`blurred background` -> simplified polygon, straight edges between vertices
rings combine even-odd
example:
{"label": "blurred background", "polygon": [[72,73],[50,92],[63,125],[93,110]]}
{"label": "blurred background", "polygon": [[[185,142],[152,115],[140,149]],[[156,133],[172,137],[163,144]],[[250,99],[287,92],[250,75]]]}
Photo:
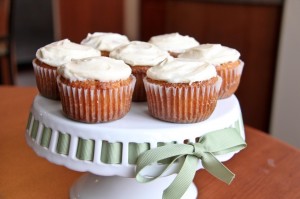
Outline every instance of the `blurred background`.
{"label": "blurred background", "polygon": [[299,117],[300,85],[299,80],[300,68],[297,59],[300,55],[300,0],[178,0],[65,0],[45,0],[41,1],[31,0],[0,0],[0,38],[1,72],[0,79],[2,84],[12,84],[20,86],[36,86],[31,63],[37,49],[56,40],[67,38],[74,42],[80,42],[88,33],[97,32],[115,32],[127,35],[132,40],[148,41],[151,36],[175,32],[193,37],[201,43],[217,43],[237,49],[241,54],[241,59],[245,62],[245,66],[240,86],[236,94],[240,102],[245,123],[279,138],[288,143],[300,148],[300,132],[296,126],[300,121]]}

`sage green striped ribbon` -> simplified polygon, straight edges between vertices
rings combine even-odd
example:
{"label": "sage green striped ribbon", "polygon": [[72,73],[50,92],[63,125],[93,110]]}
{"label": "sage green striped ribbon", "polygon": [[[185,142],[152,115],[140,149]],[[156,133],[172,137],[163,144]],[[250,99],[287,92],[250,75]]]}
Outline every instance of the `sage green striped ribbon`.
{"label": "sage green striped ribbon", "polygon": [[94,151],[95,142],[94,140],[86,139],[79,138],[78,143],[78,145],[76,157],[81,160],[92,161],[93,161]]}
{"label": "sage green striped ribbon", "polygon": [[150,149],[150,144],[148,143],[129,143],[129,146],[128,151],[129,149],[128,156],[128,163],[131,164],[136,164],[137,159],[139,156],[141,154]]}
{"label": "sage green striped ribbon", "polygon": [[29,115],[26,127],[27,130],[29,130],[32,118],[32,114],[30,111]]}
{"label": "sage green striped ribbon", "polygon": [[[176,177],[169,187],[164,190],[163,195],[163,199],[178,199],[182,197],[192,182],[197,169],[198,161],[200,159],[203,166],[208,172],[220,180],[228,184],[234,179],[235,175],[214,156],[216,155],[220,155],[241,150],[246,147],[246,143],[240,135],[238,124],[234,127],[210,132],[201,137],[197,143],[181,144],[175,144],[167,145],[149,150],[139,156],[137,160],[136,175],[136,180],[140,182],[149,182],[163,175],[163,173],[169,169],[175,161],[183,163]],[[169,157],[173,157],[173,161],[165,166],[164,170],[157,176],[151,177],[142,175],[141,172],[144,168],[160,161],[171,158]],[[180,159],[184,161],[176,161]]]}
{"label": "sage green striped ribbon", "polygon": [[121,142],[111,143],[107,141],[103,141],[102,144],[101,161],[108,164],[121,164],[122,160],[122,155],[121,157],[122,151],[122,144]]}
{"label": "sage green striped ribbon", "polygon": [[40,145],[44,147],[49,148],[50,143],[52,134],[52,129],[50,128],[44,127],[42,133],[42,135]]}
{"label": "sage green striped ribbon", "polygon": [[67,155],[69,154],[69,150],[71,137],[69,134],[59,132],[58,143],[57,142],[56,152],[60,154]]}
{"label": "sage green striped ribbon", "polygon": [[39,121],[38,120],[34,120],[32,127],[31,133],[30,137],[31,135],[31,138],[35,140],[37,136],[38,129],[39,125]]}

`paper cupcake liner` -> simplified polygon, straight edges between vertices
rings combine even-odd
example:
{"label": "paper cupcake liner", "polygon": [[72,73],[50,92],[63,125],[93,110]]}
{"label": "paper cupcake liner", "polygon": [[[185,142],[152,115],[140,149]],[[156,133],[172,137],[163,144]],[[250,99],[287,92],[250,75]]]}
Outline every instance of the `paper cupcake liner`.
{"label": "paper cupcake liner", "polygon": [[233,93],[234,94],[237,89],[239,85],[243,69],[244,65],[244,62],[240,61],[240,63],[237,67],[233,68],[217,68],[217,74],[223,79],[219,94],[219,99],[222,99],[230,97]]}
{"label": "paper cupcake liner", "polygon": [[151,115],[154,117],[165,121],[177,123],[193,123],[202,121],[208,118],[212,113],[216,106],[218,95],[222,80],[219,76],[218,81],[212,85],[202,86],[176,87],[167,87],[147,81],[147,78],[144,78],[144,83],[147,95],[148,108]]}
{"label": "paper cupcake liner", "polygon": [[32,62],[36,79],[36,81],[37,87],[42,96],[43,96],[50,99],[59,100],[59,94],[58,87],[56,81],[57,73],[56,69],[51,69],[42,67],[35,63],[35,61]]}
{"label": "paper cupcake liner", "polygon": [[116,88],[108,89],[82,88],[72,87],[60,81],[60,77],[57,78],[57,80],[60,92],[60,96],[62,104],[63,112],[71,119],[88,123],[93,123],[106,122],[115,120],[119,119],[127,114],[130,109],[132,96],[133,91],[135,83],[135,78],[132,76],[133,79],[129,85]]}
{"label": "paper cupcake liner", "polygon": [[147,101],[146,90],[145,92],[144,84],[143,80],[146,75],[146,70],[145,73],[139,72],[134,72],[133,70],[132,74],[136,77],[136,82],[133,94],[132,101],[135,102],[143,102]]}

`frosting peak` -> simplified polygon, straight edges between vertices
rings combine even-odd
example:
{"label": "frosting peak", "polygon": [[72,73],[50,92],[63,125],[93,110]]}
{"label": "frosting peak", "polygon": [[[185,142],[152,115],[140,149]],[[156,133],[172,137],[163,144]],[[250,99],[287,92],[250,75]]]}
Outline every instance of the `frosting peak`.
{"label": "frosting peak", "polygon": [[128,78],[131,74],[131,68],[121,60],[117,60],[107,57],[96,56],[98,57],[92,57],[80,59],[74,59],[70,62],[63,65],[58,68],[58,73],[67,79],[71,81],[97,80],[103,82],[108,82],[113,81],[124,80]]}
{"label": "frosting peak", "polygon": [[110,56],[112,58],[124,60],[124,62],[132,66],[140,65],[143,66],[153,66],[157,65],[166,60],[172,60],[172,57],[167,53],[169,52],[164,51],[150,43],[138,41],[133,41],[129,43],[129,44],[118,47],[111,51]]}
{"label": "frosting peak", "polygon": [[188,50],[184,53],[178,56],[180,58],[198,59],[199,60],[208,62],[214,65],[220,65],[220,64],[233,61],[237,61],[240,57],[240,53],[236,50],[219,44],[202,44],[198,46]]}
{"label": "frosting peak", "polygon": [[162,35],[154,36],[150,38],[149,43],[151,43],[157,46],[162,49],[167,51],[171,51],[177,53],[181,53],[185,51],[185,50],[199,45],[199,42],[194,39],[194,38],[187,35],[184,36],[179,34],[180,33],[169,33],[171,34],[166,34]]}
{"label": "frosting peak", "polygon": [[204,81],[217,76],[216,70],[214,66],[206,62],[196,61],[197,60],[179,59],[174,59],[174,60],[170,62],[163,65],[160,65],[152,67],[147,70],[147,76],[152,79],[157,80],[165,81],[171,83],[190,83],[190,84],[197,81]]}
{"label": "frosting peak", "polygon": [[68,62],[72,59],[80,59],[85,57],[100,56],[100,52],[97,50],[91,47],[84,46],[76,43],[74,43],[67,39],[64,39],[47,45],[37,50],[36,55],[37,58],[41,61],[45,63],[54,67],[57,67]]}
{"label": "frosting peak", "polygon": [[87,37],[81,41],[82,46],[83,45],[90,46],[96,49],[106,51],[111,51],[115,48],[121,45],[127,44],[130,42],[126,36],[116,33],[96,32],[92,34],[90,33],[88,33]]}

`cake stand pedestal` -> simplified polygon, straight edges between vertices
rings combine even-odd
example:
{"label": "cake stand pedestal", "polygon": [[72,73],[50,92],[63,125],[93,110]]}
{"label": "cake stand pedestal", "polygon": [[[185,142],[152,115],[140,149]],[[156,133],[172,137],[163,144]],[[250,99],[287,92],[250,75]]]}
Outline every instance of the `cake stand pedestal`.
{"label": "cake stand pedestal", "polygon": [[[130,111],[125,117],[113,122],[97,124],[89,124],[81,123],[67,119],[62,113],[60,102],[47,99],[37,94],[34,100],[29,117],[26,132],[26,139],[28,144],[37,154],[53,163],[64,166],[75,171],[88,172],[79,179],[72,187],[70,193],[70,198],[75,199],[88,199],[101,198],[110,199],[129,198],[134,199],[147,198],[155,199],[161,198],[163,190],[168,187],[175,177],[179,170],[180,166],[180,162],[174,163],[163,176],[152,182],[146,183],[140,183],[135,180],[135,164],[138,156],[143,152],[168,144],[182,144],[187,142],[191,142],[195,143],[200,137],[210,132],[230,127],[237,128],[243,140],[245,137],[239,102],[235,96],[218,101],[217,106],[210,118],[202,122],[191,124],[179,124],[164,122],[151,117],[148,112],[146,103],[133,103]],[[144,169],[141,174],[144,176],[156,176],[165,167],[165,163],[156,163]],[[185,199],[192,199],[197,197],[197,189],[193,183],[183,197]],[[215,157],[221,162],[229,160],[238,151],[220,155]],[[203,168],[200,160],[197,169]]]}
{"label": "cake stand pedestal", "polygon": [[[127,178],[116,176],[100,176],[88,173],[79,178],[75,184],[71,188],[70,195],[70,199],[122,199],[126,198],[135,199],[157,199],[161,198],[163,192],[174,179],[175,178],[175,174],[166,177],[162,177],[152,182],[148,183],[140,183],[135,180],[135,178]],[[197,195],[197,189],[193,182],[182,198],[183,199],[196,199]]]}

